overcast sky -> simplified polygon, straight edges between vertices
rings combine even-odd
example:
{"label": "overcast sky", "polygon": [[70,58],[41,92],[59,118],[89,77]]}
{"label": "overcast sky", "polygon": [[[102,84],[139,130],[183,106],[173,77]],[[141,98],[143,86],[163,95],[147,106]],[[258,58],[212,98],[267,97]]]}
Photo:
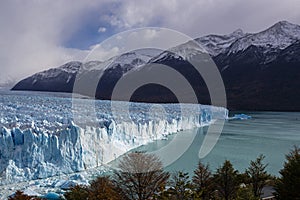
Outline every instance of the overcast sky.
{"label": "overcast sky", "polygon": [[1,71],[0,82],[10,77],[18,80],[38,71],[58,66],[68,61],[75,60],[82,60],[86,55],[91,47],[116,33],[133,28],[152,26],[171,28],[193,37],[197,37],[212,33],[223,34],[232,32],[240,27],[245,32],[258,32],[283,19],[300,25],[300,0],[294,0],[178,0],[153,0],[149,1],[135,0],[125,0],[119,1],[107,0],[0,0],[0,67]]}

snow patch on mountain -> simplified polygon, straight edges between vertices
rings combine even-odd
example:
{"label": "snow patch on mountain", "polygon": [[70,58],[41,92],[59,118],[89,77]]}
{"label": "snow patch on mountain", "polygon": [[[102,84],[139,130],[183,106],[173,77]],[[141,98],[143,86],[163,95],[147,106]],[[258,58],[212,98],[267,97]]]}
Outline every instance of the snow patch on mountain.
{"label": "snow patch on mountain", "polygon": [[262,47],[266,49],[266,51],[270,51],[276,49],[283,49],[287,47],[295,42],[300,39],[300,26],[295,24],[290,23],[286,21],[282,21],[275,24],[266,30],[258,33],[253,34],[249,34],[239,39],[232,43],[231,47],[229,48],[228,53],[235,53],[239,51],[242,51],[246,49],[250,46],[252,45]]}
{"label": "snow patch on mountain", "polygon": [[38,79],[52,78],[56,77],[63,72],[70,74],[74,74],[78,72],[79,68],[80,68],[82,63],[78,61],[71,61],[57,68],[52,68],[48,70],[46,70],[36,74],[35,75],[37,78]]}
{"label": "snow patch on mountain", "polygon": [[165,60],[173,60],[171,59],[180,60],[187,60],[185,61],[191,60],[194,56],[202,54],[207,54],[207,51],[200,45],[197,42],[193,41],[189,41],[187,42],[182,44],[164,51],[158,55],[149,60],[148,64],[149,63],[154,63],[161,62]]}
{"label": "snow patch on mountain", "polygon": [[247,35],[240,29],[239,29],[228,35],[209,35],[194,39],[196,41],[205,48],[205,49],[210,55],[215,56],[226,51],[227,48],[231,46],[230,45],[238,39],[243,37]]}

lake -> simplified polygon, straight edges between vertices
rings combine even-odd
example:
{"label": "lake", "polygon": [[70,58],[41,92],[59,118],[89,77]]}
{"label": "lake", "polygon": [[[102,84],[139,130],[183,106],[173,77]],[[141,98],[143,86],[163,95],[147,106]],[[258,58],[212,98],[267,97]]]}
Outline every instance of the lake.
{"label": "lake", "polygon": [[[258,155],[263,154],[266,156],[265,163],[268,163],[267,171],[274,175],[279,175],[279,170],[282,169],[286,154],[292,149],[294,145],[300,145],[300,112],[241,112],[251,116],[252,116],[252,119],[244,120],[231,120],[226,122],[221,135],[217,143],[211,152],[206,157],[201,160],[204,163],[209,163],[210,167],[213,171],[218,167],[222,165],[225,159],[230,160],[236,169],[243,173],[249,165],[250,160],[255,160]],[[199,160],[198,155],[200,148],[207,130],[207,126],[195,129],[177,133],[176,142],[179,148],[183,140],[191,134],[196,134],[194,141],[187,150],[180,158],[170,165],[166,167],[166,171],[174,171],[183,170],[192,174]],[[142,146],[134,150],[145,151],[149,152],[157,150],[165,146],[174,138],[174,134],[165,140],[156,141],[144,146]],[[236,113],[229,113],[232,115]]]}

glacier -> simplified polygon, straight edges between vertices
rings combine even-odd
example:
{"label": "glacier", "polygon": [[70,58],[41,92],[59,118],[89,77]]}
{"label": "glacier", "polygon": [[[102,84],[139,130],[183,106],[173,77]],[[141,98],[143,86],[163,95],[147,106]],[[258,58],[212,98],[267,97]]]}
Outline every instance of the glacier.
{"label": "glacier", "polygon": [[[118,111],[119,119],[125,119],[125,104],[129,104],[131,120],[116,121],[111,111],[111,101],[84,99],[78,99],[78,107],[85,112],[75,114],[72,109],[72,100],[71,95],[55,93],[56,94],[33,92],[2,92],[0,96],[0,176],[1,184],[8,184],[31,180],[40,179],[83,171],[106,164],[132,149],[158,139],[164,139],[168,135],[183,130],[190,129],[211,124],[218,119],[227,119],[229,111],[225,108],[211,106],[186,104],[155,104],[120,102],[115,102]],[[97,119],[89,119],[88,106],[92,101],[95,106]],[[151,112],[152,106],[160,108],[164,112]],[[83,116],[76,116],[80,121],[74,122],[74,114]],[[186,116],[182,116],[181,109],[185,109]]]}

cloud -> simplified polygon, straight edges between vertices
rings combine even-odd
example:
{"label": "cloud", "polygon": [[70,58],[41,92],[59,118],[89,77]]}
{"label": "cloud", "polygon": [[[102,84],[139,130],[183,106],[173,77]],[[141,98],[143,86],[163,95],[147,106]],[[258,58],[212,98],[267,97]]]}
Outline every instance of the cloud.
{"label": "cloud", "polygon": [[108,60],[108,59],[118,55],[120,52],[120,51],[119,47],[115,46],[109,46],[109,47],[101,45],[102,44],[99,44],[91,46],[91,50],[84,60],[85,62],[98,60],[99,61],[103,61]]}
{"label": "cloud", "polygon": [[0,20],[0,65],[2,76],[0,82],[6,82],[5,77],[11,77],[18,80],[35,72],[46,69],[50,67],[55,67],[71,60],[82,60],[88,52],[82,50],[66,48],[61,44],[66,40],[79,28],[84,18],[89,11],[97,6],[96,1],[90,0],[85,1],[69,0],[59,1],[45,0],[41,1],[35,0],[30,1],[8,0],[1,1],[0,11],[1,15]]}
{"label": "cloud", "polygon": [[128,0],[121,3],[118,7],[114,7],[109,16],[104,16],[107,22],[120,30],[136,27],[149,26],[160,26],[175,29],[191,36],[195,37],[211,33],[228,33],[233,31],[239,27],[249,32],[255,32],[264,29],[281,20],[286,20],[300,24],[300,1],[296,0],[288,0],[284,1],[278,0],[253,0],[249,1],[241,0],[230,0],[226,1],[220,0],[190,0],[186,1],[174,0],[152,0],[150,5],[148,1],[133,0]]}
{"label": "cloud", "polygon": [[179,45],[192,39],[185,35],[175,31],[169,29],[163,28],[139,28],[119,33],[112,36],[100,44],[94,45],[90,47],[91,51],[84,61],[89,61],[98,60],[103,61],[107,60],[112,57],[117,55],[139,49],[143,49],[147,48],[160,50],[163,51],[171,48],[175,46]]}
{"label": "cloud", "polygon": [[98,32],[98,33],[102,33],[106,32],[107,28],[106,30],[106,27],[99,27]]}

